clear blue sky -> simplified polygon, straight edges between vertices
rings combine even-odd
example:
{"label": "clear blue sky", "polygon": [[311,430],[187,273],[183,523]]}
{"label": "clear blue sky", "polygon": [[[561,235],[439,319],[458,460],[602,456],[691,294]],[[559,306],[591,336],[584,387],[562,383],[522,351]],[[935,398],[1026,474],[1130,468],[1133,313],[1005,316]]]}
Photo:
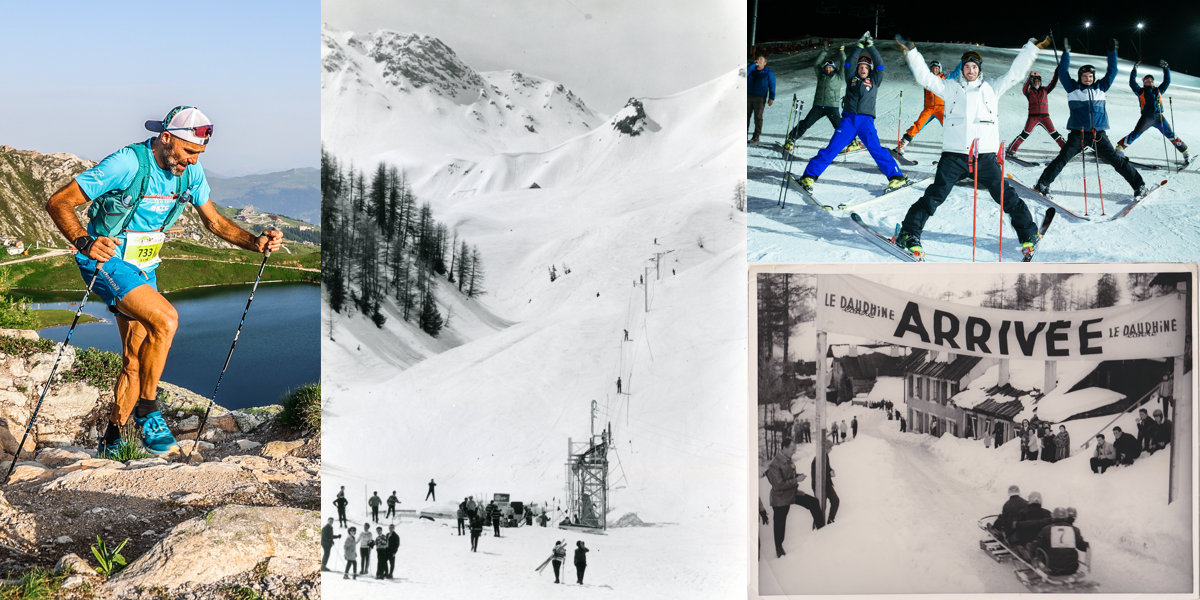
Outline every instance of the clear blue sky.
{"label": "clear blue sky", "polygon": [[142,126],[147,119],[161,119],[172,107],[182,104],[197,106],[213,120],[216,132],[201,162],[215,174],[234,175],[318,166],[320,147],[320,9],[319,0],[220,1],[196,3],[163,3],[140,0],[115,2],[0,2],[0,129],[0,144],[47,153],[63,151],[96,161],[127,144],[152,136]]}

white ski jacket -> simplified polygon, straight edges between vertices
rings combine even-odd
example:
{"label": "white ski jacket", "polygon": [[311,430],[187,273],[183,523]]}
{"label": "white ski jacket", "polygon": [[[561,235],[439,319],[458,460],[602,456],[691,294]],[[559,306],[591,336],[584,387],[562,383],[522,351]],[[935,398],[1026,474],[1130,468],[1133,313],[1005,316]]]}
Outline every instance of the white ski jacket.
{"label": "white ski jacket", "polygon": [[979,139],[978,153],[997,153],[1000,144],[999,125],[999,96],[1012,87],[1022,83],[1037,57],[1038,49],[1034,43],[1026,42],[1006,73],[1001,77],[984,80],[983,76],[970,83],[963,77],[946,80],[932,74],[920,52],[914,48],[906,53],[906,60],[917,83],[943,99],[945,103],[943,142],[943,152],[968,154],[974,140]]}

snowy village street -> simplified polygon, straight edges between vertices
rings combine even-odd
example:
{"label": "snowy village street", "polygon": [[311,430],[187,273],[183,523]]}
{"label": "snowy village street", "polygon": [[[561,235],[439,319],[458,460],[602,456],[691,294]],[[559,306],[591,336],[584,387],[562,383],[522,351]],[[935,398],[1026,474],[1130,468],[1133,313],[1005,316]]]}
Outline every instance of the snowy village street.
{"label": "snowy village street", "polygon": [[[771,524],[758,526],[763,558],[759,564],[760,593],[957,593],[1026,592],[1008,565],[995,562],[979,548],[978,519],[998,513],[1010,484],[1019,485],[1023,495],[1040,490],[1047,506],[1075,506],[1079,512],[1078,527],[1093,547],[1093,575],[1100,592],[1181,592],[1191,585],[1190,507],[1186,499],[1166,506],[1167,451],[1139,459],[1133,466],[1110,469],[1106,474],[1092,475],[1087,464],[1092,452],[1073,446],[1071,458],[1056,463],[1019,461],[1017,439],[997,449],[986,448],[982,441],[899,432],[898,421],[888,420],[882,410],[840,404],[828,408],[828,418],[848,421],[856,415],[859,421],[859,437],[833,447],[829,460],[835,471],[834,486],[842,502],[835,523],[812,532],[810,516],[803,508],[794,506],[789,514],[784,558],[773,557]],[[1082,440],[1104,427],[1111,417],[1067,421],[1072,440]],[[795,458],[797,471],[808,474],[814,445],[800,443]],[[1128,430],[1137,430],[1129,414],[1113,424]],[[765,500],[771,491],[765,476],[759,479],[759,496]],[[799,401],[792,408],[813,414],[812,401]],[[801,490],[812,494],[810,478],[800,483]],[[1181,483],[1181,489],[1190,489],[1191,481]]]}

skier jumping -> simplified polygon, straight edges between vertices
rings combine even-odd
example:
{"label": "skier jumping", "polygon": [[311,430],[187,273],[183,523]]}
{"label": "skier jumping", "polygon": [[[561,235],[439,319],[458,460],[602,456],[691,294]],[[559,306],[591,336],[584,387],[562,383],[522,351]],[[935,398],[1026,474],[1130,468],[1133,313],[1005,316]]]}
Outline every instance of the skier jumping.
{"label": "skier jumping", "polygon": [[1159,131],[1181,152],[1185,166],[1190,162],[1187,145],[1173,132],[1169,122],[1165,118],[1162,101],[1162,95],[1170,85],[1170,74],[1167,61],[1161,60],[1159,64],[1163,70],[1164,78],[1162,84],[1155,87],[1153,75],[1145,75],[1142,79],[1143,86],[1137,86],[1137,69],[1140,62],[1134,64],[1130,76],[1130,87],[1138,97],[1141,109],[1141,115],[1133,131],[1119,141],[1116,146],[1118,150],[1123,150],[1130,145],[1143,133],[1152,126]]}
{"label": "skier jumping", "polygon": [[1041,74],[1035,71],[1030,73],[1028,78],[1022,89],[1022,93],[1028,98],[1028,116],[1023,131],[1012,142],[1006,153],[1007,157],[1012,158],[1021,144],[1028,138],[1036,126],[1041,125],[1057,143],[1060,149],[1065,145],[1065,140],[1055,129],[1048,112],[1048,95],[1056,87],[1058,80],[1057,71],[1047,86],[1043,88]]}
{"label": "skier jumping", "polygon": [[839,108],[841,104],[843,87],[840,82],[843,78],[846,61],[845,46],[839,46],[839,60],[836,64],[832,59],[827,59],[828,45],[822,48],[813,66],[817,79],[812,108],[802,121],[795,126],[787,136],[784,147],[789,153],[793,150],[795,141],[801,138],[808,129],[823,117],[827,118],[835,129],[840,126],[842,119]]}
{"label": "skier jumping", "polygon": [[1147,192],[1141,176],[1122,153],[1117,152],[1107,137],[1108,117],[1105,105],[1107,90],[1111,87],[1117,71],[1117,40],[1113,39],[1113,47],[1107,56],[1107,71],[1102,79],[1096,80],[1095,69],[1092,65],[1081,66],[1077,71],[1078,83],[1069,77],[1070,53],[1069,41],[1064,39],[1064,49],[1057,76],[1068,95],[1068,103],[1070,114],[1067,126],[1069,133],[1066,143],[1055,158],[1042,173],[1034,189],[1045,196],[1049,193],[1049,187],[1071,158],[1088,146],[1094,149],[1098,157],[1113,167],[1132,187],[1136,196],[1141,197]]}
{"label": "skier jumping", "polygon": [[909,182],[891,154],[881,146],[875,124],[875,108],[879,87],[882,83],[885,66],[869,32],[865,32],[857,44],[861,51],[865,50],[870,56],[858,56],[855,69],[851,71],[849,63],[845,63],[847,88],[842,102],[843,118],[827,145],[808,163],[799,182],[806,190],[811,191],[816,181],[840,151],[856,137],[864,143],[879,169],[889,180],[888,189],[905,186]]}
{"label": "skier jumping", "polygon": [[1036,59],[1039,50],[1049,45],[1049,37],[1038,43],[1032,38],[1024,45],[1004,76],[986,81],[982,79],[982,59],[976,51],[964,52],[961,62],[962,77],[951,82],[937,77],[926,68],[924,60],[913,44],[897,35],[897,43],[905,53],[908,64],[917,82],[945,100],[950,108],[944,120],[943,152],[938,164],[934,182],[908,211],[894,243],[919,257],[924,255],[920,237],[926,222],[948,196],[956,182],[968,172],[972,159],[972,149],[979,183],[989,191],[996,202],[1001,203],[1019,237],[1024,252],[1031,252],[1039,233],[1029,210],[1009,183],[1002,181],[1000,164],[995,156],[1000,146],[999,129],[999,97],[1023,78]]}

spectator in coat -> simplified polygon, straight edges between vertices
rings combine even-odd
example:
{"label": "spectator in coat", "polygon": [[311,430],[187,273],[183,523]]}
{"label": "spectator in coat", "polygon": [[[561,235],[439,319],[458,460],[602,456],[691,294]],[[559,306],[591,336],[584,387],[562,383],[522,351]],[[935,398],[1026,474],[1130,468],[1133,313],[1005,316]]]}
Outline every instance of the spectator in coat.
{"label": "spectator in coat", "polygon": [[379,508],[382,503],[382,499],[379,497],[377,492],[373,492],[372,496],[368,499],[368,504],[371,510],[373,522],[378,523],[378,512]]}
{"label": "spectator in coat", "polygon": [[334,518],[329,518],[327,523],[322,529],[321,541],[323,552],[321,565],[323,571],[329,570],[327,564],[335,539],[342,537],[339,533],[335,535],[333,525]]}
{"label": "spectator in coat", "polygon": [[994,427],[993,433],[994,439],[994,447],[998,449],[1004,443],[1002,426],[1001,428],[998,422]]}
{"label": "spectator in coat", "polygon": [[1059,430],[1056,436],[1055,444],[1056,452],[1056,460],[1062,460],[1069,457],[1070,453],[1070,437],[1064,425],[1060,425]]}
{"label": "spectator in coat", "polygon": [[857,434],[858,426],[858,422],[856,417],[853,417],[851,423],[851,427],[853,434],[852,438],[856,438]]}
{"label": "spectator in coat", "polygon": [[1054,433],[1049,426],[1044,426],[1042,430],[1041,446],[1042,448],[1042,460],[1048,462],[1055,462],[1057,459],[1057,451],[1055,437]]}
{"label": "spectator in coat", "polygon": [[360,556],[359,574],[365,574],[369,571],[371,551],[375,544],[374,540],[369,527],[369,522],[364,527],[362,534],[358,537],[358,545]]}
{"label": "spectator in coat", "polygon": [[375,579],[384,579],[387,575],[388,547],[387,539],[381,527],[377,527],[375,538],[376,558],[377,566]]}
{"label": "spectator in coat", "polygon": [[1129,465],[1133,464],[1134,460],[1140,456],[1140,447],[1136,439],[1131,435],[1123,432],[1120,427],[1115,427],[1111,430],[1114,436],[1113,446],[1116,456],[1117,463],[1121,465]]}
{"label": "spectator in coat", "polygon": [[906,432],[906,420],[904,417],[900,417],[900,432]]}
{"label": "spectator in coat", "polygon": [[771,69],[767,67],[767,58],[761,54],[756,57],[755,62],[747,67],[748,93],[747,105],[748,109],[748,128],[752,116],[754,124],[753,137],[748,141],[752,144],[759,142],[763,124],[763,117],[766,107],[772,105],[775,98],[775,77]]}
{"label": "spectator in coat", "polygon": [[774,536],[777,558],[785,554],[782,544],[785,536],[787,515],[793,503],[807,508],[812,516],[814,530],[825,526],[824,516],[817,499],[798,490],[799,482],[804,480],[805,475],[796,472],[792,456],[794,449],[792,440],[785,438],[782,442],[780,450],[769,465],[765,474],[771,486],[770,503],[774,513]]}
{"label": "spectator in coat", "polygon": [[830,428],[832,441],[836,443],[839,441],[838,426],[837,422],[833,421]]}
{"label": "spectator in coat", "polygon": [[1152,448],[1152,452],[1165,448],[1171,442],[1173,431],[1173,425],[1171,421],[1164,418],[1162,409],[1156,409],[1153,414],[1156,423],[1154,429],[1154,434]]}
{"label": "spectator in coat", "polygon": [[842,420],[840,430],[841,441],[843,442],[846,440],[848,433],[848,428],[845,420]]}
{"label": "spectator in coat", "polygon": [[1027,459],[1033,461],[1037,461],[1039,457],[1040,437],[1039,439],[1037,428],[1031,425],[1026,431],[1026,439]]}
{"label": "spectator in coat", "polygon": [[1137,438],[1142,451],[1148,452],[1152,452],[1153,439],[1156,422],[1148,415],[1147,408],[1139,409],[1137,421]]}
{"label": "spectator in coat", "polygon": [[577,583],[581,586],[583,583],[583,579],[587,564],[586,554],[589,550],[585,545],[583,541],[579,539],[574,555],[574,563],[577,573]]}
{"label": "spectator in coat", "polygon": [[464,535],[465,531],[465,523],[467,514],[466,505],[466,499],[459,505],[456,513],[458,534],[460,536]]}
{"label": "spectator in coat", "polygon": [[354,579],[357,579],[358,570],[357,563],[357,553],[356,528],[350,527],[346,540],[343,545],[346,562],[344,575],[343,579],[350,579],[350,575],[353,570]]}
{"label": "spectator in coat", "polygon": [[1116,452],[1112,445],[1107,443],[1103,434],[1096,435],[1096,446],[1093,457],[1091,458],[1090,463],[1093,473],[1104,473],[1106,469],[1114,464],[1116,459]]}
{"label": "spectator in coat", "polygon": [[387,535],[387,563],[386,578],[393,579],[395,564],[395,558],[400,545],[400,539],[394,528],[394,525],[389,525],[389,532]]}
{"label": "spectator in coat", "polygon": [[471,552],[477,552],[478,541],[481,536],[483,528],[483,519],[476,513],[470,513],[469,517],[470,521],[470,532]]}
{"label": "spectator in coat", "polygon": [[499,509],[493,500],[487,505],[485,515],[485,520],[493,525],[494,529],[494,537],[499,537],[500,512]]}

